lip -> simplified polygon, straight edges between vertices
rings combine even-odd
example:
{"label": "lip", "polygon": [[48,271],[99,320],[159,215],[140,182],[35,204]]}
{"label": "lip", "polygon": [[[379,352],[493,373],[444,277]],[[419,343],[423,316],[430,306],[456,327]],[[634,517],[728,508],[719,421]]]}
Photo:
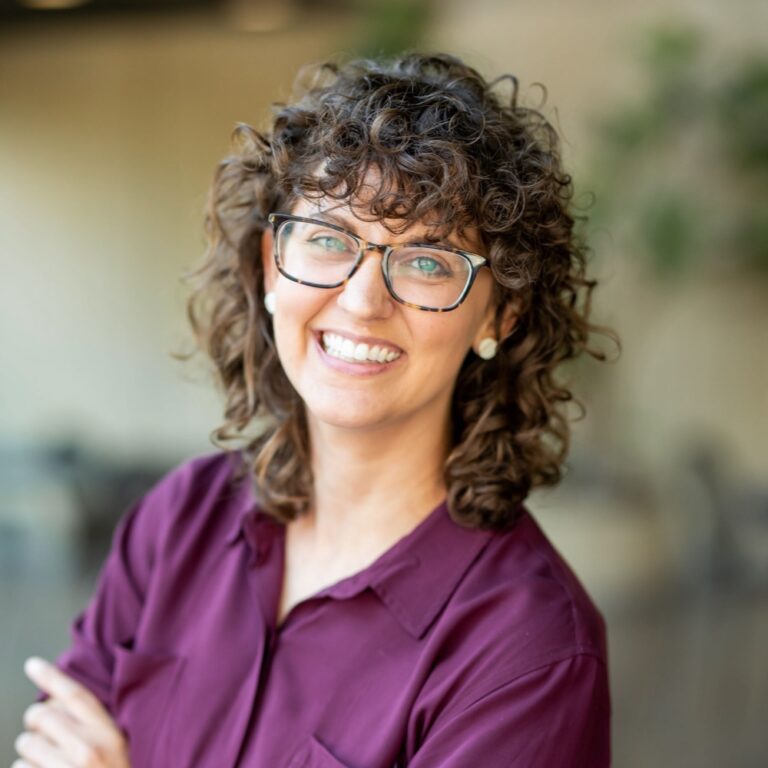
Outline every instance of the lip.
{"label": "lip", "polygon": [[386,339],[368,336],[361,336],[350,332],[332,328],[324,328],[313,330],[316,340],[322,345],[322,333],[332,333],[352,340],[355,344],[364,343],[370,346],[378,345],[387,347],[397,351],[402,355],[404,351],[402,348]]}
{"label": "lip", "polygon": [[[314,348],[322,363],[334,370],[349,375],[360,377],[372,376],[390,371],[400,365],[406,357],[406,353],[401,353],[400,357],[388,363],[360,362],[352,363],[333,356],[327,353],[323,347],[321,337],[321,332],[313,332]],[[354,337],[355,341],[366,337]],[[329,329],[328,332],[339,333]],[[381,343],[389,343],[377,340]],[[390,346],[399,349],[394,345]],[[361,341],[360,343],[370,343]]]}

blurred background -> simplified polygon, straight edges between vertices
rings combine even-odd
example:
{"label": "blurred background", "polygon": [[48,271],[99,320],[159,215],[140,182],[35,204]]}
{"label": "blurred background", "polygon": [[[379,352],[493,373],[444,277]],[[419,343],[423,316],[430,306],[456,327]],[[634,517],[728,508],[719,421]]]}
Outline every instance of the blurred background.
{"label": "blurred background", "polygon": [[87,601],[118,518],[161,474],[188,457],[212,450],[207,434],[219,423],[219,401],[201,363],[177,363],[170,353],[189,347],[181,275],[203,256],[202,211],[209,182],[237,121],[264,126],[270,103],[287,98],[299,65],[324,58],[419,48],[455,52],[489,77],[512,72],[519,78],[523,103],[542,106],[560,132],[598,287],[592,319],[615,327],[625,348],[617,363],[578,362],[571,372],[588,415],[575,423],[567,476],[559,488],[533,494],[529,506],[584,582],[608,622],[613,706],[613,749],[615,766],[766,767],[768,761],[768,357],[768,5],[760,0],[647,0],[643,4],[602,0],[493,0],[416,2],[405,0],[0,0],[0,617],[0,761],[14,761],[13,741],[36,691],[22,673],[23,660],[34,653],[52,659],[69,644],[69,623]]}

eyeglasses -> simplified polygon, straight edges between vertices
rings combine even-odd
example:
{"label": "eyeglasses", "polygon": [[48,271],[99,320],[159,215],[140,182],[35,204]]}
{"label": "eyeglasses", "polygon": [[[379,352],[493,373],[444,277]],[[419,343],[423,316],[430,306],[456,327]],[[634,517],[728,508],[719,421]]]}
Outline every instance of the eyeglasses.
{"label": "eyeglasses", "polygon": [[432,244],[412,243],[389,245],[370,243],[340,226],[323,221],[289,214],[272,213],[267,217],[273,227],[275,261],[280,274],[295,282],[318,288],[334,288],[342,286],[356,273],[367,250],[378,250],[382,252],[381,267],[386,287],[393,298],[400,303],[423,311],[442,312],[453,310],[464,301],[480,268],[489,262],[485,257],[465,251]]}

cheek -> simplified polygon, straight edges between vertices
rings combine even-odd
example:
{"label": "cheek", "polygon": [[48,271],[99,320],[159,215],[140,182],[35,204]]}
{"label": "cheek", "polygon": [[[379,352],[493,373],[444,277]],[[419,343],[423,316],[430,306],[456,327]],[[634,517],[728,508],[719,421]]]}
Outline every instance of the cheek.
{"label": "cheek", "polygon": [[273,325],[279,353],[295,353],[295,346],[301,339],[305,342],[309,331],[308,326],[316,315],[326,306],[328,302],[333,300],[332,291],[325,291],[301,285],[282,278],[278,281],[275,289],[276,297],[276,311],[273,321]]}
{"label": "cheek", "polygon": [[425,364],[422,368],[426,375],[432,376],[439,371],[456,375],[471,345],[473,336],[471,318],[471,313],[458,314],[446,313],[427,316],[424,321],[412,326],[412,337],[416,343],[412,347]]}

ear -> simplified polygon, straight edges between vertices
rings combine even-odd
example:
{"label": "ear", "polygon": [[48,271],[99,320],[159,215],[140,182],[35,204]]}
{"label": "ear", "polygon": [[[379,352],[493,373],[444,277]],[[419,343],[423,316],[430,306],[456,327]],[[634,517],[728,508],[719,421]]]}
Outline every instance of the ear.
{"label": "ear", "polygon": [[476,349],[482,339],[490,337],[500,343],[510,335],[518,321],[520,308],[518,302],[509,302],[505,304],[500,316],[501,317],[497,317],[498,309],[495,303],[491,303],[488,308],[482,323],[475,337],[473,347]]}
{"label": "ear", "polygon": [[261,236],[261,254],[263,271],[264,291],[266,293],[274,289],[275,283],[277,279],[278,272],[275,261],[273,250],[273,233],[271,228],[267,227],[263,232]]}
{"label": "ear", "polygon": [[508,302],[503,308],[499,322],[499,340],[502,341],[511,335],[518,321],[520,313],[520,304],[517,302]]}

